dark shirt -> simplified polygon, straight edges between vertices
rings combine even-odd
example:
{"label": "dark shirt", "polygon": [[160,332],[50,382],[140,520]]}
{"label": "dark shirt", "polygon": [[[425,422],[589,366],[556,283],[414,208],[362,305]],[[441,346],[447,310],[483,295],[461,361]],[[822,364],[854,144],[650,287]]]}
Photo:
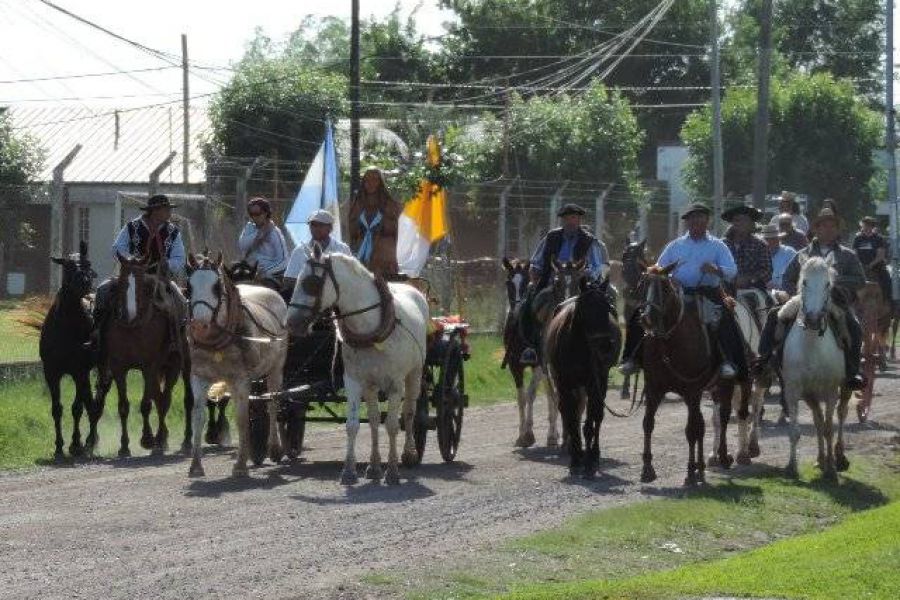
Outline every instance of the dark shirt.
{"label": "dark shirt", "polygon": [[871,235],[866,235],[860,231],[853,239],[852,246],[864,267],[868,267],[876,258],[877,250],[882,248],[886,249],[886,242],[883,236],[874,231]]}
{"label": "dark shirt", "polygon": [[796,229],[794,229],[788,233],[781,239],[781,243],[794,249],[795,250],[799,251],[808,246],[810,241],[807,235]]}
{"label": "dark shirt", "polygon": [[737,268],[737,277],[748,277],[750,286],[764,286],[772,277],[772,261],[766,243],[754,235],[746,239],[738,241],[731,236],[724,241],[733,255]]}

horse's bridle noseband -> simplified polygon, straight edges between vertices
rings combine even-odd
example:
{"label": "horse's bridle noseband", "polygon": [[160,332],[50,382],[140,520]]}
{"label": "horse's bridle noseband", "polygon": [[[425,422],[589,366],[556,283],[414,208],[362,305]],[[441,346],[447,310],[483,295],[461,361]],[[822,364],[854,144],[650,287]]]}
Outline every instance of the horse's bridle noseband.
{"label": "horse's bridle noseband", "polygon": [[[661,299],[663,295],[659,292],[662,286],[662,275],[646,273],[644,277],[645,282],[652,287],[637,306],[636,310],[642,312],[649,309],[658,312],[663,318],[665,315],[665,307]],[[679,305],[679,312],[678,317],[672,327],[664,331],[646,330],[646,335],[653,338],[668,339],[681,322],[684,312],[684,300],[678,297]],[[647,281],[647,277],[652,277],[654,281]],[[677,291],[673,286],[673,291],[677,295]],[[649,298],[652,294],[653,298]],[[666,279],[668,282],[668,275]]]}
{"label": "horse's bridle noseband", "polygon": [[[374,310],[382,306],[381,298],[377,303],[346,313],[340,313],[336,306],[340,296],[340,286],[335,276],[330,255],[325,257],[320,261],[310,258],[307,263],[310,267],[311,273],[302,279],[298,283],[306,294],[314,298],[314,304],[311,306],[293,301],[288,303],[288,307],[309,311],[313,321],[323,318],[328,318],[336,321]],[[335,289],[335,302],[330,306],[322,307],[322,297],[324,290],[326,279],[330,279]],[[318,274],[316,269],[321,269],[322,273]],[[335,314],[331,316],[332,306]]]}

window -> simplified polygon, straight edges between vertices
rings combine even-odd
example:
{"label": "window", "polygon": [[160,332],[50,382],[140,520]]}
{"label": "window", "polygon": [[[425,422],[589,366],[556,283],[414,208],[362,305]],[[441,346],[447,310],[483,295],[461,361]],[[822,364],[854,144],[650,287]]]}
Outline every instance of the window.
{"label": "window", "polygon": [[90,208],[86,206],[80,206],[78,209],[78,229],[79,237],[77,241],[84,241],[89,244],[90,242]]}

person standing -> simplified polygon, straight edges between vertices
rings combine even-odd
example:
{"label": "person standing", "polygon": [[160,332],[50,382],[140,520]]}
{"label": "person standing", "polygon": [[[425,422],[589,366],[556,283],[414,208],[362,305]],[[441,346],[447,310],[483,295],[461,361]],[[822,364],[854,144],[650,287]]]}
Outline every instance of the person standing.
{"label": "person standing", "polygon": [[403,209],[402,205],[393,199],[387,189],[382,171],[375,167],[369,167],[364,173],[360,189],[351,202],[348,217],[350,245],[354,255],[374,274],[382,277],[396,275],[399,271],[397,260],[397,247],[399,219]]}

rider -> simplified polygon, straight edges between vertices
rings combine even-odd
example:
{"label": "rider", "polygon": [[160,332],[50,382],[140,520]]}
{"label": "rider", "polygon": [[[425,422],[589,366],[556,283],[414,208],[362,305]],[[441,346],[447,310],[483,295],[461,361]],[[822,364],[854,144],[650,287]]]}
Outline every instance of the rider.
{"label": "rider", "polygon": [[[857,290],[865,285],[865,277],[861,263],[853,251],[839,244],[840,220],[830,208],[823,208],[813,223],[815,237],[808,247],[799,252],[789,264],[783,278],[784,289],[791,295],[796,294],[801,265],[810,257],[833,257],[833,267],[837,273],[836,283],[832,293],[832,300],[842,311],[847,332],[850,338],[848,347],[844,348],[846,371],[846,386],[852,390],[862,389],[866,383],[859,372],[862,334],[861,327],[851,308]],[[769,312],[759,345],[759,358],[755,368],[760,371],[771,359],[773,354],[782,341],[787,337],[786,332],[776,340],[780,310],[774,309]],[[789,326],[793,316],[785,314],[785,329]]]}
{"label": "rider", "polygon": [[[660,267],[665,267],[678,263],[671,276],[681,285],[685,295],[703,296],[717,306],[723,306],[724,299],[720,286],[721,281],[729,281],[734,278],[738,270],[733,257],[725,243],[707,232],[711,210],[702,203],[693,203],[682,215],[682,220],[686,221],[688,231],[682,236],[670,242],[664,249],[657,262]],[[713,328],[712,337],[717,338],[723,358],[719,373],[721,379],[733,379],[744,366],[744,351],[739,329],[730,310],[722,309],[718,328]],[[635,373],[640,357],[639,348],[643,333],[639,320],[641,311],[635,311],[630,320],[626,334],[625,350],[620,370],[625,374]]]}
{"label": "rider", "polygon": [[269,282],[276,289],[280,288],[288,257],[287,247],[284,236],[272,219],[272,211],[269,201],[261,197],[255,197],[248,202],[247,211],[249,219],[240,235],[238,245],[243,261],[248,264],[256,263],[258,278],[264,282]]}
{"label": "rider", "polygon": [[856,253],[868,276],[879,283],[885,301],[890,303],[892,296],[892,285],[890,275],[887,266],[887,240],[875,229],[877,222],[873,216],[865,216],[860,222],[860,230],[853,239],[852,248]]}
{"label": "rider", "polygon": [[761,240],[754,235],[756,223],[762,216],[762,212],[754,207],[741,204],[723,212],[721,216],[723,220],[732,223],[723,241],[731,252],[737,267],[737,274],[732,285],[736,290],[749,289],[756,289],[765,290],[767,282],[772,278],[772,264],[766,243]]}
{"label": "rider", "polygon": [[768,253],[771,258],[772,272],[771,278],[766,284],[766,288],[771,291],[777,291],[784,290],[783,283],[783,275],[788,265],[797,253],[795,249],[787,245],[782,244],[783,233],[778,230],[780,229],[770,223],[763,227],[762,234],[764,240],[767,245]]}
{"label": "rider", "polygon": [[778,225],[781,214],[789,214],[792,218],[794,228],[804,234],[807,234],[809,230],[809,224],[807,218],[801,213],[799,204],[796,199],[796,195],[792,192],[786,190],[781,192],[779,207],[779,213],[772,217],[770,224]]}
{"label": "rider", "polygon": [[309,243],[299,245],[293,250],[284,273],[282,294],[286,301],[290,301],[298,276],[302,272],[314,244],[318,243],[324,253],[352,255],[352,251],[346,244],[331,236],[335,217],[327,210],[321,209],[314,212],[308,219],[311,237]]}
{"label": "rider", "polygon": [[797,252],[809,245],[809,238],[806,233],[799,231],[794,227],[793,218],[790,213],[782,213],[778,218],[777,226],[782,234],[782,241],[783,245],[791,247]]}
{"label": "rider", "polygon": [[551,263],[555,260],[562,262],[577,262],[585,259],[585,268],[592,279],[598,279],[604,276],[609,267],[608,255],[605,245],[582,226],[582,220],[586,213],[585,209],[575,204],[565,204],[556,214],[562,221],[562,226],[548,232],[540,241],[531,259],[529,275],[531,280],[526,297],[520,309],[523,336],[527,345],[520,358],[521,363],[527,365],[538,365],[538,355],[536,349],[540,347],[540,326],[535,321],[535,314],[551,300],[551,292],[548,288],[552,273]]}
{"label": "rider", "polygon": [[[165,261],[165,273],[170,277],[178,276],[183,272],[186,260],[183,239],[179,228],[170,222],[172,209],[177,207],[162,193],[151,197],[141,208],[143,214],[127,223],[118,233],[111,250],[114,258],[139,256],[145,258],[149,263],[148,274],[159,274],[161,264]],[[102,343],[111,312],[110,300],[115,291],[116,279],[109,278],[97,287],[93,312],[95,327],[91,345],[99,351],[102,361],[103,351]],[[173,327],[172,346],[177,350],[179,337],[177,329],[183,326],[186,316],[186,299],[173,280],[167,288]]]}
{"label": "rider", "polygon": [[361,187],[351,202],[348,217],[348,224],[350,244],[355,256],[371,271],[381,277],[395,275],[399,272],[397,260],[397,247],[399,224],[399,219],[403,209],[402,205],[393,199],[387,189],[381,169],[370,167],[363,174]]}

